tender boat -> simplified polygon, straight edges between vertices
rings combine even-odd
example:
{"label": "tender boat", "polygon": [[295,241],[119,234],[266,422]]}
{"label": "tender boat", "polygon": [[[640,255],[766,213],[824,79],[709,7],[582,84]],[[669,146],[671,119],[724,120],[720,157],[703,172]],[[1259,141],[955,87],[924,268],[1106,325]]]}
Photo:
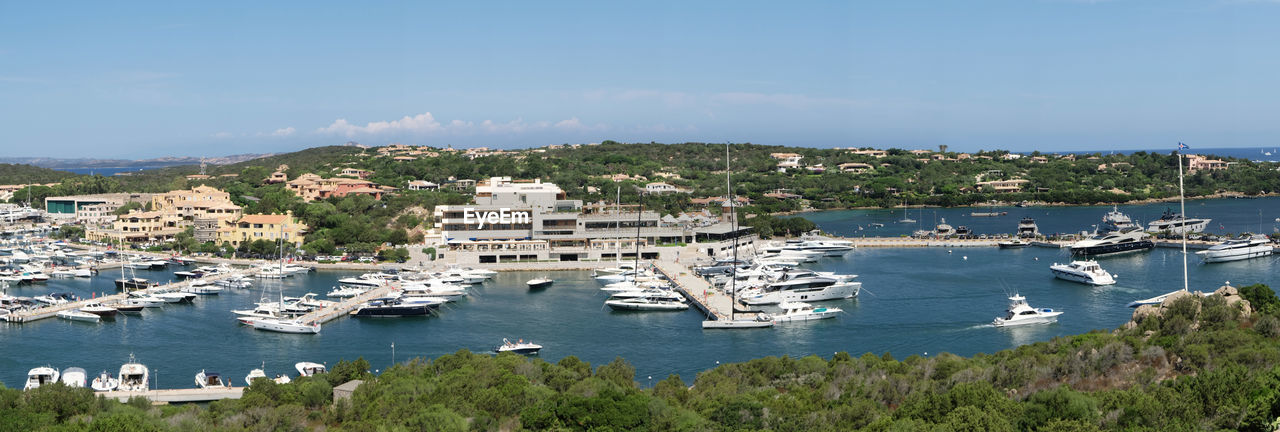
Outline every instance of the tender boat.
{"label": "tender boat", "polygon": [[1034,308],[1028,305],[1025,297],[1016,294],[1009,298],[1010,304],[1005,316],[995,318],[992,324],[998,327],[1032,324],[1046,324],[1056,322],[1058,316],[1064,312],[1054,310],[1050,308]]}
{"label": "tender boat", "polygon": [[1204,263],[1227,262],[1269,256],[1275,249],[1268,238],[1260,236],[1255,237],[1234,239],[1215,245],[1206,250],[1197,251],[1196,254],[1202,256]]}
{"label": "tender boat", "polygon": [[83,368],[75,367],[71,367],[62,371],[60,380],[65,386],[76,388],[84,388],[86,385],[86,373]]}
{"label": "tender boat", "polygon": [[113,376],[107,371],[104,370],[100,375],[93,379],[90,385],[93,390],[100,392],[113,391],[117,389],[119,382],[119,380]]}
{"label": "tender boat", "polygon": [[229,384],[222,379],[219,373],[215,372],[210,372],[206,370],[203,370],[195,375],[195,383],[200,388],[224,388],[229,387]]}
{"label": "tender boat", "polygon": [[245,379],[246,385],[251,385],[255,379],[262,378],[266,380],[267,376],[264,371],[265,370],[258,368],[260,369],[254,369],[247,375]]}
{"label": "tender boat", "polygon": [[318,363],[310,362],[299,362],[295,364],[295,368],[302,377],[308,377],[327,372],[326,366]]}
{"label": "tender boat", "polygon": [[95,302],[90,302],[79,308],[80,311],[97,315],[104,318],[113,317],[120,311],[117,308],[105,305]]}
{"label": "tender boat", "polygon": [[633,297],[635,298],[612,299],[604,301],[606,305],[615,310],[656,311],[680,311],[689,309],[689,305],[683,302],[667,300],[649,297]]}
{"label": "tender boat", "polygon": [[149,369],[144,365],[137,362],[131,353],[129,362],[121,366],[118,376],[118,390],[134,392],[139,391],[145,391],[149,389]]}
{"label": "tender boat", "polygon": [[843,311],[842,309],[830,307],[818,307],[802,302],[786,302],[778,305],[783,311],[781,314],[776,314],[772,315],[772,321],[776,323],[785,322],[814,320],[832,318]]}
{"label": "tender boat", "polygon": [[90,322],[99,322],[102,318],[98,315],[73,309],[70,309],[57,312],[56,316],[68,320]]}
{"label": "tender boat", "polygon": [[548,287],[554,283],[554,280],[546,277],[540,277],[527,281],[528,289],[540,289]]}
{"label": "tender boat", "polygon": [[1187,218],[1179,213],[1175,212],[1167,208],[1160,218],[1149,223],[1148,231],[1157,232],[1167,232],[1175,234],[1201,232],[1210,224],[1211,219]]}
{"label": "tender boat", "polygon": [[1148,234],[1136,228],[1097,235],[1092,238],[1076,242],[1070,246],[1071,253],[1075,255],[1103,255],[1139,251],[1148,251],[1156,247]]}
{"label": "tender boat", "polygon": [[284,333],[303,334],[318,334],[321,329],[321,324],[314,322],[305,322],[294,319],[268,318],[258,318],[253,320],[252,326],[256,329],[260,330]]}
{"label": "tender boat", "polygon": [[60,375],[57,369],[47,366],[30,369],[28,375],[28,379],[23,390],[31,390],[39,387],[43,385],[50,385],[58,381]]}
{"label": "tender boat", "polygon": [[522,338],[516,343],[512,343],[504,337],[503,344],[495,349],[496,353],[511,352],[516,354],[529,355],[536,355],[543,347],[540,345],[529,342],[524,342]]}
{"label": "tender boat", "polygon": [[1094,285],[1111,285],[1116,283],[1113,276],[1103,269],[1100,266],[1096,261],[1088,260],[1090,261],[1073,261],[1068,264],[1062,264],[1056,263],[1050,266],[1050,268],[1055,277],[1072,282]]}

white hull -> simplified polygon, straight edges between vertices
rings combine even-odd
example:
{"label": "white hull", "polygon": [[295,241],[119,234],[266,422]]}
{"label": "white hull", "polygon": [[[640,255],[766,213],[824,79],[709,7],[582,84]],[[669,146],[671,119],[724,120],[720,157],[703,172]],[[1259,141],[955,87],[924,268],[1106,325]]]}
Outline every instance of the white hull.
{"label": "white hull", "polygon": [[1115,284],[1115,281],[1111,279],[1101,278],[1096,278],[1090,275],[1058,269],[1051,269],[1055,277],[1062,280],[1079,283],[1098,286]]}
{"label": "white hull", "polygon": [[56,313],[56,315],[60,318],[76,321],[93,322],[98,322],[102,319],[100,316],[93,314],[84,312],[80,312],[76,310],[67,310]]}
{"label": "white hull", "polygon": [[1238,248],[1216,251],[1200,251],[1196,253],[1202,255],[1204,262],[1209,263],[1236,261],[1268,256],[1272,254],[1274,250],[1271,246],[1267,245],[1242,248]]}
{"label": "white hull", "polygon": [[804,313],[806,314],[788,315],[774,316],[773,321],[777,323],[786,322],[792,322],[816,320],[834,318],[840,311],[826,311],[827,312]]}
{"label": "white hull", "polygon": [[614,310],[654,311],[677,311],[686,310],[690,307],[687,304],[675,302],[633,302],[622,300],[609,300],[604,303]]}
{"label": "white hull", "polygon": [[1052,315],[1045,315],[1022,317],[1008,321],[1002,319],[998,319],[992,324],[998,327],[1006,327],[1023,325],[1042,324],[1049,324],[1057,322],[1058,316],[1062,312],[1057,312]]}
{"label": "white hull", "polygon": [[704,320],[702,323],[702,329],[723,329],[746,328],[764,328],[773,326],[775,322],[769,321],[747,320]]}
{"label": "white hull", "polygon": [[1153,232],[1168,232],[1174,234],[1193,233],[1204,231],[1212,219],[1200,219],[1190,218],[1185,225],[1175,226],[1178,221],[1161,223],[1159,222],[1153,222],[1149,224],[1148,231]]}
{"label": "white hull", "polygon": [[791,290],[775,291],[740,297],[743,303],[751,305],[761,305],[776,304],[786,302],[808,302],[852,298],[857,296],[861,286],[861,282],[851,282],[832,285],[818,290]]}
{"label": "white hull", "polygon": [[262,318],[264,319],[255,319],[252,324],[255,329],[275,332],[299,334],[319,334],[321,327],[319,324],[310,325],[294,321],[287,321]]}

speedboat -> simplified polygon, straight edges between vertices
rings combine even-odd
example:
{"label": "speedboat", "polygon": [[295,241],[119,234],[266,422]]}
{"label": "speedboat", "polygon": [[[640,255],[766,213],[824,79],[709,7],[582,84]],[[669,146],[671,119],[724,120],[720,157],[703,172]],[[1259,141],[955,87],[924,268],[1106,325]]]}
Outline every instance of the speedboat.
{"label": "speedboat", "polygon": [[104,318],[113,317],[120,311],[114,307],[106,306],[97,302],[92,302],[86,304],[79,308],[80,311],[97,315]]}
{"label": "speedboat", "polygon": [[295,364],[295,368],[302,377],[308,377],[327,372],[326,366],[318,363],[310,362],[299,362]]}
{"label": "speedboat", "polygon": [[997,242],[998,248],[1024,248],[1030,246],[1031,243],[1020,239],[1013,239],[1009,240]]}
{"label": "speedboat", "polygon": [[86,384],[86,373],[83,368],[75,367],[71,367],[62,371],[61,376],[61,382],[68,387],[77,388],[84,388]]}
{"label": "speedboat", "polygon": [[148,306],[133,300],[126,300],[121,302],[111,303],[109,307],[116,309],[119,313],[126,314],[135,314],[133,315],[141,314],[142,310]]}
{"label": "speedboat", "polygon": [[1102,255],[1137,251],[1150,250],[1156,247],[1148,234],[1136,228],[1097,235],[1092,238],[1079,241],[1070,246],[1071,253],[1075,255]]}
{"label": "speedboat", "polygon": [[1069,281],[1093,285],[1111,285],[1116,283],[1112,275],[1105,270],[1095,261],[1090,260],[1088,261],[1073,261],[1068,264],[1062,264],[1056,263],[1050,266],[1051,271],[1057,278]]}
{"label": "speedboat", "polygon": [[303,334],[318,334],[321,329],[321,324],[314,322],[305,322],[295,319],[269,318],[254,319],[252,325],[255,329],[260,330],[284,333]]}
{"label": "speedboat", "polygon": [[386,280],[381,273],[369,273],[354,277],[339,279],[339,283],[346,285],[350,285],[372,287],[377,287],[386,283]]}
{"label": "speedboat", "polygon": [[81,311],[74,309],[68,309],[56,313],[57,317],[69,320],[89,322],[99,322],[102,318],[98,315]]}
{"label": "speedboat", "polygon": [[772,321],[776,323],[783,322],[815,320],[821,319],[832,318],[836,315],[842,312],[842,309],[830,307],[818,307],[802,302],[785,302],[778,305],[784,311],[780,314],[772,315]]}
{"label": "speedboat", "polygon": [[221,378],[220,374],[216,372],[210,372],[206,370],[203,370],[195,375],[195,383],[200,388],[224,388],[229,387],[229,384]]}
{"label": "speedboat", "polygon": [[635,297],[633,298],[612,299],[604,301],[606,305],[615,310],[656,311],[680,311],[689,309],[689,305],[683,302],[651,297]]}
{"label": "speedboat", "polygon": [[118,377],[118,389],[121,391],[128,391],[132,392],[141,391],[145,391],[149,389],[149,369],[144,365],[137,362],[131,353],[129,362],[121,366]]}
{"label": "speedboat", "polygon": [[119,380],[108,372],[104,370],[101,374],[94,378],[90,384],[91,388],[95,391],[101,392],[112,391],[116,390],[119,384]]}
{"label": "speedboat", "polygon": [[502,345],[498,346],[495,350],[496,353],[511,352],[516,354],[529,355],[536,355],[543,347],[540,345],[529,342],[524,342],[522,338],[516,343],[512,343],[504,337]]}
{"label": "speedboat", "polygon": [[140,305],[144,307],[160,307],[169,302],[164,299],[160,298],[153,295],[140,292],[130,293],[130,298],[125,301],[125,305]]}
{"label": "speedboat", "polygon": [[245,379],[247,385],[251,385],[255,379],[261,378],[266,379],[267,377],[263,369],[252,369]]}
{"label": "speedboat", "polygon": [[1005,316],[995,318],[992,324],[998,327],[1031,324],[1046,324],[1056,322],[1058,316],[1064,312],[1054,310],[1050,308],[1034,308],[1028,305],[1025,297],[1016,294],[1009,298],[1010,304]]}
{"label": "speedboat", "polygon": [[366,288],[351,286],[343,286],[341,287],[335,287],[325,295],[328,297],[333,298],[349,298],[357,296],[369,290]]}
{"label": "speedboat", "polygon": [[252,279],[247,277],[229,277],[229,278],[217,280],[214,284],[222,287],[231,288],[247,288],[252,286]]}
{"label": "speedboat", "polygon": [[1173,234],[1178,234],[1200,232],[1204,230],[1212,219],[1187,218],[1171,209],[1166,209],[1160,218],[1149,223],[1148,231],[1157,232],[1169,232]]}
{"label": "speedboat", "polygon": [[1224,262],[1242,260],[1272,255],[1274,248],[1268,238],[1260,236],[1249,238],[1242,238],[1229,240],[1213,246],[1206,250],[1197,251],[1196,255],[1201,255],[1205,263]]}
{"label": "speedboat", "polygon": [[428,315],[446,300],[427,297],[386,297],[371,300],[361,305],[350,314],[359,317],[389,317],[422,316]]}
{"label": "speedboat", "polygon": [[645,289],[615,292],[611,295],[611,299],[619,299],[643,297],[679,302],[684,300],[684,297],[678,293],[670,290],[655,288],[649,288]]}
{"label": "speedboat", "polygon": [[184,292],[176,291],[175,292],[153,293],[152,296],[163,300],[169,303],[192,303],[197,296],[196,294]]}
{"label": "speedboat", "polygon": [[527,281],[528,289],[540,289],[548,287],[554,283],[554,280],[544,276]]}
{"label": "speedboat", "polygon": [[182,290],[182,292],[190,293],[200,295],[216,295],[223,291],[223,287],[217,286],[212,283],[212,282],[205,280],[192,282],[190,286]]}
{"label": "speedboat", "polygon": [[28,379],[23,390],[31,390],[39,387],[43,385],[50,385],[58,381],[60,375],[57,369],[47,366],[30,369],[28,375]]}
{"label": "speedboat", "polygon": [[48,305],[59,305],[74,302],[80,299],[71,293],[65,292],[63,293],[52,293],[47,295],[34,297],[34,301]]}

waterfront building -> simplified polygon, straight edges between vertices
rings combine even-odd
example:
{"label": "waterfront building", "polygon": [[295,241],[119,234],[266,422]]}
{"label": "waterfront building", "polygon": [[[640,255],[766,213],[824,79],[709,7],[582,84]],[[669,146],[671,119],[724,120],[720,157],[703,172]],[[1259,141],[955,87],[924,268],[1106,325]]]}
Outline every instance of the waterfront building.
{"label": "waterfront building", "polygon": [[98,204],[86,205],[79,208],[75,214],[75,221],[86,226],[99,226],[108,224],[117,219],[117,216],[113,213],[123,205],[115,203],[102,203]]}
{"label": "waterfront building", "polygon": [[701,241],[711,242],[706,249],[723,250],[719,242],[748,234],[750,229],[745,227],[735,231],[726,222],[703,227],[664,222],[658,212],[640,211],[637,205],[616,205],[605,203],[585,205],[579,200],[568,200],[564,191],[553,183],[513,180],[509,177],[493,177],[477,185],[473,204],[436,206],[433,215],[441,241],[447,248],[444,258],[448,261],[467,264],[549,260],[556,261],[634,259],[638,236],[641,258],[652,259],[664,254],[676,254],[676,245]]}
{"label": "waterfront building", "polygon": [[284,214],[245,214],[229,226],[218,229],[217,234],[217,243],[229,243],[236,247],[245,242],[252,242],[258,240],[265,240],[274,243],[279,239],[283,238],[285,243],[297,247],[301,247],[307,226],[292,216],[292,212],[288,211]]}
{"label": "waterfront building", "polygon": [[150,201],[152,194],[144,193],[113,193],[109,194],[100,194],[50,197],[45,198],[45,208],[47,213],[51,215],[63,215],[67,217],[73,217],[81,207],[85,206],[108,203],[120,205],[130,202],[146,203]]}
{"label": "waterfront building", "polygon": [[182,218],[177,211],[146,211],[132,210],[125,214],[119,215],[110,228],[87,227],[85,236],[91,241],[98,241],[111,243],[126,242],[148,242],[172,240],[176,235],[185,229]]}

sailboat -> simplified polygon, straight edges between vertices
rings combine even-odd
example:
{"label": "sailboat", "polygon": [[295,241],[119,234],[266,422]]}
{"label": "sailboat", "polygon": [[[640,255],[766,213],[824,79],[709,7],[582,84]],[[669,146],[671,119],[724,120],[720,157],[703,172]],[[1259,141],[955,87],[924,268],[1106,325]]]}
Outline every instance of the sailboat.
{"label": "sailboat", "polygon": [[[321,329],[321,324],[317,322],[304,322],[298,318],[270,317],[259,317],[253,319],[251,324],[255,329],[260,330],[284,333],[305,334],[318,334]],[[279,273],[284,274],[283,239],[283,224],[281,224],[280,235],[278,239],[279,261]],[[280,310],[285,310],[285,304],[282,291],[284,287],[280,287],[278,291]]]}
{"label": "sailboat", "polygon": [[[1162,304],[1169,296],[1179,292],[1189,292],[1188,268],[1187,259],[1187,230],[1181,230],[1182,238],[1183,278],[1184,286],[1181,290],[1177,290],[1154,297],[1146,299],[1133,301],[1128,304],[1129,307],[1138,307],[1144,305]],[[1180,198],[1181,214],[1185,214],[1185,197],[1182,164],[1182,149],[1187,148],[1185,144],[1179,143],[1178,160]],[[1204,293],[1205,296],[1210,293]]]}
{"label": "sailboat", "polygon": [[903,204],[903,211],[904,211],[902,219],[897,221],[897,223],[909,224],[910,223],[914,223],[918,222],[914,219],[910,218],[908,214],[909,210],[906,205],[906,201],[904,199]]}
{"label": "sailboat", "polygon": [[[759,314],[753,319],[739,320],[736,316],[736,305],[738,301],[736,293],[737,265],[732,265],[730,279],[730,314],[728,320],[702,320],[702,328],[707,329],[752,328],[772,327],[774,323],[772,318],[764,314]],[[737,213],[736,209],[737,205],[733,195],[729,165],[729,144],[726,142],[726,182],[728,209],[731,213],[730,218],[734,232],[732,250],[733,248],[733,262],[737,262]]]}

